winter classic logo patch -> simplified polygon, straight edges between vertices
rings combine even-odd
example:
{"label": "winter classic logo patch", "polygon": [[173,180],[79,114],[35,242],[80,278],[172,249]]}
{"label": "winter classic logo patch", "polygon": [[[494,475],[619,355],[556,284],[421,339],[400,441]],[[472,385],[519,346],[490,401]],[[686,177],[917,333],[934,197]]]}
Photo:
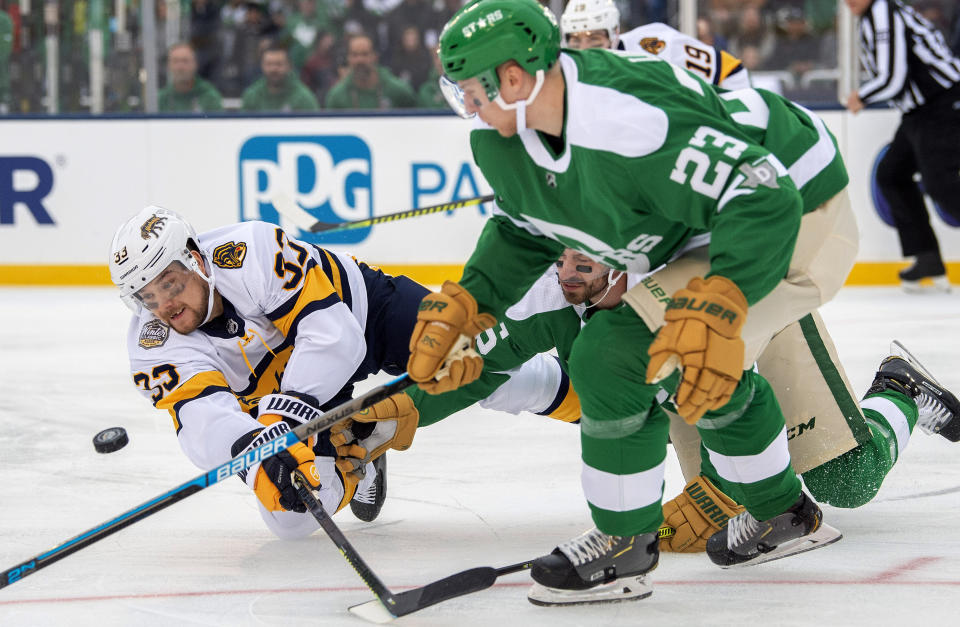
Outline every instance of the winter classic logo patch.
{"label": "winter classic logo patch", "polygon": [[217,247],[213,252],[213,263],[217,266],[226,269],[236,269],[241,267],[247,251],[247,245],[243,242],[235,243],[231,241]]}
{"label": "winter classic logo patch", "polygon": [[155,348],[163,345],[166,341],[169,335],[169,327],[159,320],[154,319],[145,323],[141,329],[139,340],[139,346],[145,349]]}

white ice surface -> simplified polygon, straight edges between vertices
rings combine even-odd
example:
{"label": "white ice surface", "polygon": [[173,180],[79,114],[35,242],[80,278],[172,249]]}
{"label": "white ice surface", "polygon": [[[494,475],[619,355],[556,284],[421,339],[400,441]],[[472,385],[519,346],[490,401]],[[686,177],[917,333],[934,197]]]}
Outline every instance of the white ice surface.
{"label": "white ice surface", "polygon": [[[396,621],[398,625],[446,626],[529,625],[837,625],[956,624],[960,583],[960,445],[918,432],[873,502],[855,511],[825,507],[826,520],[846,533],[843,541],[822,550],[753,568],[725,571],[714,567],[704,555],[664,555],[652,578],[655,592],[648,600],[594,607],[540,608],[526,602],[527,574],[503,576],[493,588],[450,601]],[[155,410],[132,389],[123,346],[128,314],[110,289],[5,288],[0,293],[0,567],[6,570],[200,474],[179,451],[168,414]],[[298,543],[275,540],[257,516],[253,495],[233,478],[194,495],[0,590],[0,625],[363,625],[345,609],[373,597],[322,532]],[[395,590],[420,585],[470,567],[507,565],[543,554],[592,525],[579,486],[578,429],[529,414],[517,418],[473,408],[419,432],[410,452],[389,454],[389,498],[379,520],[365,525],[343,511],[334,518],[384,582]],[[891,288],[847,288],[823,312],[857,393],[865,391],[891,338],[899,338],[949,387],[960,393],[960,295],[907,296]],[[96,454],[90,440],[97,430],[124,425],[132,442],[114,454]],[[683,486],[677,465],[668,466],[667,497]]]}

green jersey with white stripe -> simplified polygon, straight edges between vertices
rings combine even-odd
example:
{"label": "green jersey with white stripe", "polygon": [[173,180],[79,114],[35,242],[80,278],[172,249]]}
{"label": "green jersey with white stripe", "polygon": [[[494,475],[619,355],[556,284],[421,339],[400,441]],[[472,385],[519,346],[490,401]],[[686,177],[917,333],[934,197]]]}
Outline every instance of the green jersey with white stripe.
{"label": "green jersey with white stripe", "polygon": [[563,132],[559,142],[529,128],[508,139],[480,123],[470,136],[475,161],[497,194],[497,207],[465,269],[462,283],[477,299],[481,309],[500,316],[568,246],[616,269],[642,274],[661,266],[691,244],[710,240],[711,273],[734,280],[752,304],[770,292],[787,271],[802,213],[811,211],[844,188],[848,179],[834,139],[817,116],[771,93],[752,89],[722,92],[677,67],[647,54],[591,50],[563,52],[560,61],[565,83]]}

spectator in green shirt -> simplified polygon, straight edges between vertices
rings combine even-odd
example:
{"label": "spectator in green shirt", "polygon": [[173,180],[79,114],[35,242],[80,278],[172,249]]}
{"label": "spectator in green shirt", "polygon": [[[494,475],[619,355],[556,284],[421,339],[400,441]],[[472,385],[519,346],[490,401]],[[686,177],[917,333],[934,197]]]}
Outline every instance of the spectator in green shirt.
{"label": "spectator in green shirt", "polygon": [[243,111],[279,112],[302,111],[315,111],[320,108],[317,99],[309,89],[294,75],[286,48],[278,44],[270,44],[261,53],[261,69],[263,76],[244,91],[242,98]]}
{"label": "spectator in green shirt", "polygon": [[332,109],[378,109],[409,108],[417,106],[417,99],[410,85],[395,76],[389,70],[378,65],[378,58],[372,39],[364,34],[351,35],[347,42],[347,74],[327,93],[326,106]]}
{"label": "spectator in green shirt", "polygon": [[223,111],[221,95],[211,83],[198,76],[196,55],[190,44],[178,43],[170,47],[167,54],[167,76],[168,84],[158,93],[158,108],[160,112],[194,113]]}
{"label": "spectator in green shirt", "polygon": [[335,11],[333,3],[315,0],[297,0],[296,7],[287,18],[284,26],[280,35],[280,40],[287,44],[291,63],[296,71],[300,70],[304,65],[316,43],[324,33],[331,31],[332,21],[329,15]]}

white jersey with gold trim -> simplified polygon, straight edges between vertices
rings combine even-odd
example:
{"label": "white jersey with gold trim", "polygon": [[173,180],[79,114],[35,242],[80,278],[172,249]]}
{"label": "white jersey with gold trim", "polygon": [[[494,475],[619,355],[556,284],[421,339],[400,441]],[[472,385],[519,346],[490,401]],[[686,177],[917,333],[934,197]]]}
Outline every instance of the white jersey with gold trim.
{"label": "white jersey with gold trim", "polygon": [[349,381],[366,354],[364,332],[368,307],[366,286],[357,260],[296,240],[275,225],[259,222],[244,222],[200,234],[198,242],[224,302],[224,313],[187,336],[177,333],[145,309],[133,317],[128,334],[128,347],[134,384],[158,408],[170,411],[181,447],[191,461],[204,470],[230,459],[233,442],[250,431],[262,427],[249,413],[263,395],[276,392],[296,392],[313,396],[320,405],[334,397]]}
{"label": "white jersey with gold trim", "polygon": [[638,27],[619,36],[618,49],[629,51],[643,50],[660,57],[697,75],[711,84],[732,90],[750,88],[750,83],[747,71],[736,57],[682,33],[662,23],[652,23]]}

